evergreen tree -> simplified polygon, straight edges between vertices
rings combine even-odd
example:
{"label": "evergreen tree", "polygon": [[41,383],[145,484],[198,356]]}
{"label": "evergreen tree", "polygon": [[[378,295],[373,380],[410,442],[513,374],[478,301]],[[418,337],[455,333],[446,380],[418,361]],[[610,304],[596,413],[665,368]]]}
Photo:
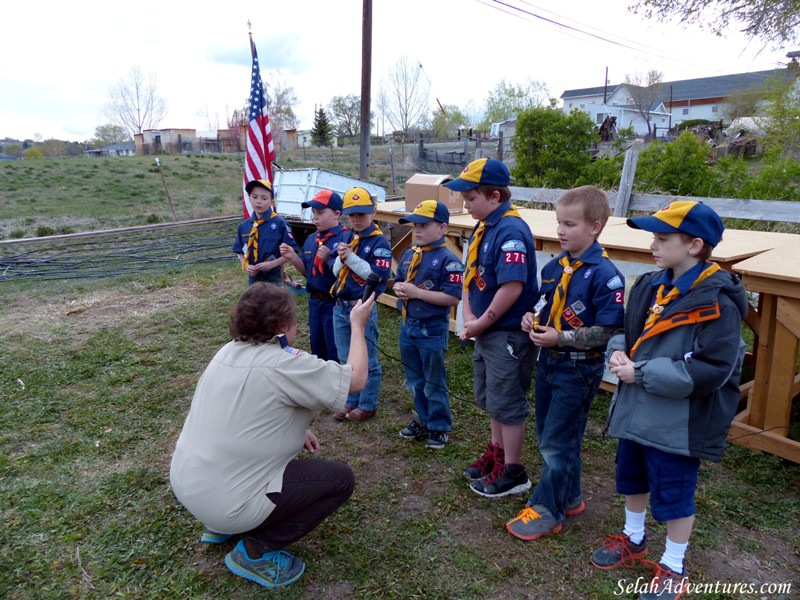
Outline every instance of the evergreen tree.
{"label": "evergreen tree", "polygon": [[313,127],[311,131],[311,139],[313,145],[320,146],[329,146],[332,144],[333,130],[332,126],[324,109],[319,107],[315,115]]}

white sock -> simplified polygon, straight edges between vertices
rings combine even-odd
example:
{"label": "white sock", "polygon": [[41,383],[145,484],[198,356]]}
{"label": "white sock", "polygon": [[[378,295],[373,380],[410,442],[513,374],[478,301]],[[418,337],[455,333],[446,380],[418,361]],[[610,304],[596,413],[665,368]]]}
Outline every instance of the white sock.
{"label": "white sock", "polygon": [[630,537],[632,543],[637,544],[641,543],[645,534],[645,521],[647,512],[646,510],[640,513],[630,511],[625,507],[625,525],[623,531],[624,534]]}
{"label": "white sock", "polygon": [[667,537],[665,545],[665,549],[660,561],[664,565],[677,574],[683,574],[683,563],[686,551],[688,547],[688,542],[681,544],[674,542]]}

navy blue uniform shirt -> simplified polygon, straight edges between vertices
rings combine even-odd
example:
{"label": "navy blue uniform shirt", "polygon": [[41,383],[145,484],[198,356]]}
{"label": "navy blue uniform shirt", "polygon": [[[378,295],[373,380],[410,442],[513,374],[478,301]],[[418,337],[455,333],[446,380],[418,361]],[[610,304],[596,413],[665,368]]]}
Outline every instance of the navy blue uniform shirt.
{"label": "navy blue uniform shirt", "polygon": [[301,259],[304,264],[308,291],[329,296],[331,287],[337,279],[333,274],[332,267],[337,256],[336,249],[342,240],[347,229],[342,225],[338,225],[320,234],[330,233],[334,234],[324,242],[324,246],[332,250],[328,260],[324,262],[322,273],[314,275],[313,270],[314,259],[319,247],[317,240],[317,233],[311,234],[307,237],[302,249]]}
{"label": "navy blue uniform shirt", "polygon": [[[290,227],[284,218],[276,214],[270,209],[269,214],[272,218],[266,219],[258,228],[258,260],[254,263],[252,259],[252,249],[247,257],[248,264],[256,264],[271,260],[275,260],[281,256],[279,248],[281,243],[286,243],[299,253],[299,248],[294,238]],[[233,245],[233,252],[237,254],[245,254],[247,250],[247,242],[255,220],[257,219],[254,212],[250,218],[239,224],[236,240]]]}
{"label": "navy blue uniform shirt", "polygon": [[[424,252],[412,283],[422,289],[437,292],[443,292],[449,295],[460,299],[462,295],[464,266],[458,258],[443,244],[445,238],[441,238],[431,246],[443,245],[437,248]],[[435,305],[418,299],[410,299],[407,303],[407,316],[422,321],[426,321],[438,318],[449,318],[451,307]],[[414,253],[414,249],[409,249],[402,255],[395,282],[405,282]]]}
{"label": "navy blue uniform shirt", "polygon": [[[589,326],[623,326],[625,278],[608,258],[603,257],[603,250],[600,244],[596,241],[577,259],[585,263],[574,271],[568,287],[561,320],[563,332]],[[559,259],[568,253],[563,252],[545,265],[542,270],[542,279],[541,292],[548,302],[539,315],[539,324],[547,324],[555,290],[561,279],[563,268],[559,263]],[[558,351],[572,351],[575,349],[558,347]],[[570,257],[570,262],[575,262],[575,258]]]}
{"label": "navy blue uniform shirt", "polygon": [[513,281],[523,282],[523,290],[516,302],[487,331],[501,330],[506,331],[519,330],[523,315],[528,312],[538,297],[537,272],[534,241],[530,228],[523,219],[511,216],[502,217],[512,207],[509,200],[498,206],[485,220],[487,226],[478,253],[478,276],[471,280],[469,288],[469,303],[477,319],[487,310],[502,284]]}
{"label": "navy blue uniform shirt", "polygon": [[[358,233],[360,240],[356,255],[369,263],[372,272],[381,278],[381,282],[376,288],[376,297],[385,291],[391,271],[392,257],[390,244],[383,235],[369,235],[378,228],[373,222],[366,230]],[[334,287],[334,297],[344,300],[357,300],[361,298],[366,281],[350,270],[347,277],[344,287],[340,293]],[[349,230],[343,234],[343,242],[350,244],[356,232]]]}

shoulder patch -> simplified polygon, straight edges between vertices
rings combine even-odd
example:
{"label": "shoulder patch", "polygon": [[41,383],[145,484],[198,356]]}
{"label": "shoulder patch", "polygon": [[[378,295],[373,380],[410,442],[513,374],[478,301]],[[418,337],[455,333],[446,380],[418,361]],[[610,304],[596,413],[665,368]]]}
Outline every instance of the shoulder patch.
{"label": "shoulder patch", "polygon": [[461,263],[456,261],[452,261],[445,265],[445,270],[449,272],[464,272],[464,267]]}
{"label": "shoulder patch", "polygon": [[606,286],[611,290],[615,290],[624,287],[624,283],[618,275],[614,275],[613,277],[606,282]]}
{"label": "shoulder patch", "polygon": [[525,243],[521,240],[509,240],[502,244],[501,249],[504,252],[526,252],[526,247]]}
{"label": "shoulder patch", "polygon": [[294,348],[290,346],[286,346],[288,347],[283,348],[284,351],[292,355],[299,355],[305,353],[302,350]]}
{"label": "shoulder patch", "polygon": [[390,249],[382,248],[376,248],[373,256],[385,258],[391,257],[391,251]]}

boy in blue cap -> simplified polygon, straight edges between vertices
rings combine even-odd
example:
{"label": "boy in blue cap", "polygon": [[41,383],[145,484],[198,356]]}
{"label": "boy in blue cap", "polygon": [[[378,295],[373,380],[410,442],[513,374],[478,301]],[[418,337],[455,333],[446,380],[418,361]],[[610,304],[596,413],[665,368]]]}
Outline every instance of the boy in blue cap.
{"label": "boy in blue cap", "polygon": [[447,349],[451,308],[460,302],[463,285],[463,263],[447,248],[444,235],[449,221],[449,211],[445,205],[435,200],[423,200],[409,216],[398,219],[400,224],[413,224],[415,244],[402,255],[393,290],[399,299],[398,304],[403,316],[399,337],[400,353],[407,383],[413,392],[415,412],[409,425],[399,432],[404,439],[425,440],[427,448],[440,449],[445,448],[452,425],[446,376],[445,355]]}
{"label": "boy in blue cap", "polygon": [[[368,279],[372,276],[378,278],[379,282],[375,287],[376,299],[385,291],[392,264],[391,247],[379,227],[374,224],[373,219],[376,209],[369,191],[357,186],[345,192],[343,214],[348,216],[351,228],[337,247],[337,254],[332,271],[337,278],[330,291],[337,301],[334,310],[334,335],[340,362],[346,362],[348,358],[351,332],[349,315],[352,308],[362,296]],[[377,301],[365,330],[368,354],[368,380],[363,392],[348,395],[344,411],[333,415],[339,421],[362,422],[371,419],[376,414],[382,376],[382,368],[378,358]]]}
{"label": "boy in blue cap", "polygon": [[737,277],[709,261],[713,248],[720,242],[724,227],[717,213],[699,201],[676,201],[652,215],[627,219],[628,226],[654,233],[651,249],[659,270],[640,276],[632,287],[626,309],[624,334],[613,337],[608,344],[609,368],[620,380],[609,411],[608,434],[618,438],[616,485],[618,493],[625,495],[625,525],[621,534],[608,535],[604,544],[592,554],[592,564],[603,570],[631,566],[648,553],[644,524],[648,502],[657,521],[666,522],[667,535],[665,549],[658,563],[649,563],[655,573],[647,591],[639,596],[644,599],[676,599],[685,592],[688,581],[684,568],[684,557],[694,520],[696,487],[700,459],[719,462],[739,400],[739,378],[745,347],[741,337],[741,323],[749,308],[744,288]]}
{"label": "boy in blue cap", "polygon": [[339,361],[334,338],[333,313],[335,302],[330,290],[336,279],[332,270],[333,259],[337,248],[347,230],[339,221],[343,208],[343,200],[339,194],[330,190],[320,190],[311,201],[301,203],[302,208],[311,208],[314,222],[317,229],[316,235],[307,237],[300,257],[289,244],[281,244],[280,251],[300,273],[306,276],[306,287],[309,297],[309,311],[308,315],[311,353],[324,360]]}
{"label": "boy in blue cap", "polygon": [[531,540],[560,531],[565,517],[580,514],[585,509],[581,489],[581,446],[590,408],[602,379],[606,345],[611,337],[622,329],[624,309],[624,278],[609,259],[597,240],[611,214],[605,192],[593,186],[583,186],[565,192],[555,204],[558,232],[562,252],[542,268],[541,298],[534,308],[535,313],[526,313],[521,326],[540,350],[535,381],[535,422],[542,467],[540,478],[526,506],[505,526],[509,533],[518,539]]}
{"label": "boy in blue cap", "polygon": [[476,403],[490,415],[491,440],[482,456],[466,468],[464,475],[471,480],[470,489],[483,496],[492,498],[525,492],[531,485],[521,459],[526,420],[531,410],[527,397],[533,375],[536,349],[520,326],[522,318],[538,295],[537,273],[534,240],[530,229],[510,202],[510,173],[503,163],[494,159],[481,158],[470,163],[456,179],[443,185],[462,194],[466,209],[478,222],[470,238],[467,262],[465,266],[462,340],[475,337],[473,362]]}
{"label": "boy in blue cap", "polygon": [[275,213],[272,207],[274,197],[271,183],[267,180],[253,180],[244,187],[250,198],[253,210],[250,217],[239,225],[236,239],[233,245],[233,252],[238,255],[243,270],[247,272],[249,286],[258,281],[283,285],[281,266],[288,260],[280,254],[280,245],[285,242],[297,252],[299,249],[287,221]]}

